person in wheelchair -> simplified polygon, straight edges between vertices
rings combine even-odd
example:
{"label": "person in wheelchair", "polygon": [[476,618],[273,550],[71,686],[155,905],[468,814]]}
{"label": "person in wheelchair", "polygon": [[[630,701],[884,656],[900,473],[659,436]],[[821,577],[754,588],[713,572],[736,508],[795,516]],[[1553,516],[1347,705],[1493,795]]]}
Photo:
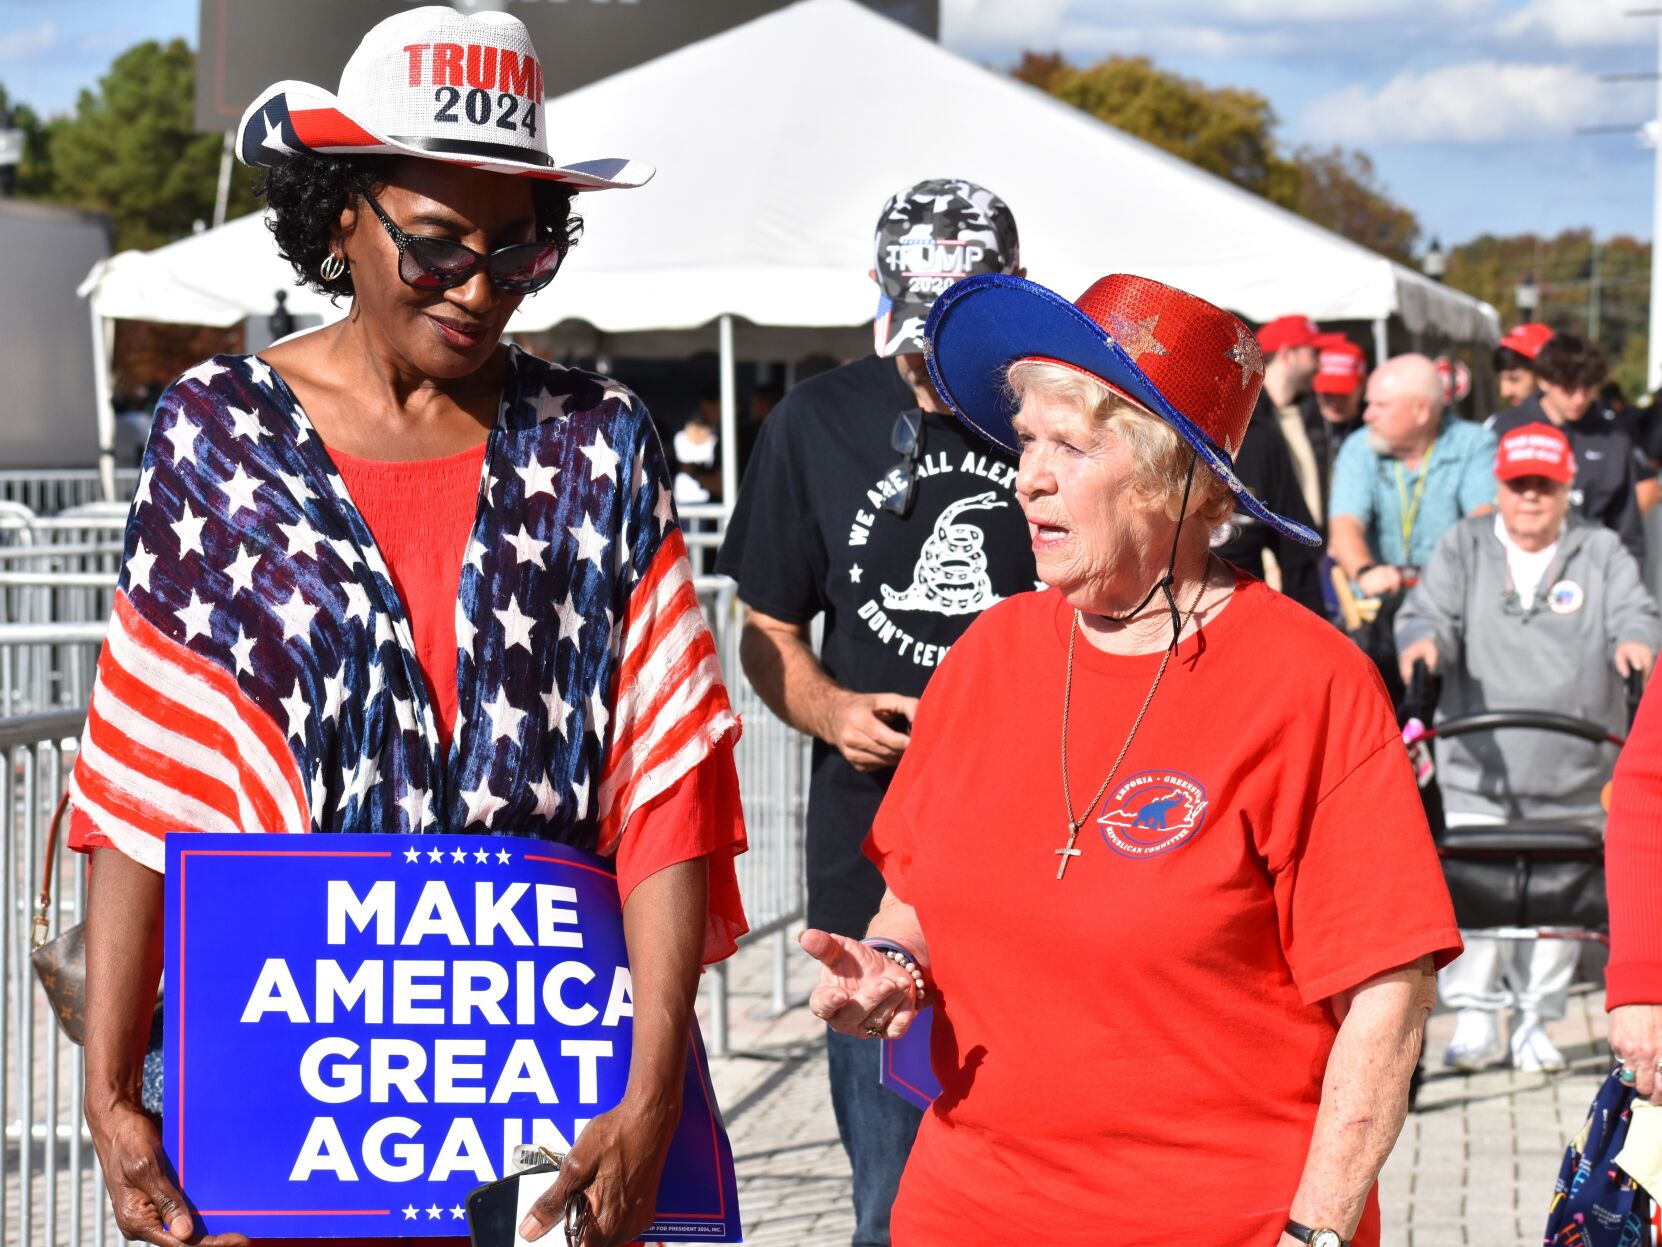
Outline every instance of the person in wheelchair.
{"label": "person in wheelchair", "polygon": [[[1495,464],[1498,514],[1465,518],[1446,532],[1393,624],[1405,683],[1418,662],[1442,676],[1436,716],[1441,723],[1488,710],[1550,710],[1619,728],[1625,724],[1623,679],[1648,676],[1662,635],[1657,606],[1641,581],[1639,567],[1614,531],[1568,518],[1575,461],[1565,434],[1544,423],[1517,428],[1501,440]],[[1437,758],[1447,827],[1531,819],[1557,819],[1603,826],[1602,791],[1610,770],[1607,754],[1596,743],[1529,731],[1510,730],[1445,740]],[[1444,1064],[1471,1070],[1498,1062],[1505,1054],[1499,1023],[1503,1010],[1516,1009],[1510,1037],[1511,1062],[1520,1070],[1562,1069],[1565,1061],[1543,1030],[1543,1021],[1562,1017],[1579,945],[1564,939],[1502,940],[1465,935],[1466,953],[1439,974],[1440,997],[1458,1013],[1455,1033]]]}

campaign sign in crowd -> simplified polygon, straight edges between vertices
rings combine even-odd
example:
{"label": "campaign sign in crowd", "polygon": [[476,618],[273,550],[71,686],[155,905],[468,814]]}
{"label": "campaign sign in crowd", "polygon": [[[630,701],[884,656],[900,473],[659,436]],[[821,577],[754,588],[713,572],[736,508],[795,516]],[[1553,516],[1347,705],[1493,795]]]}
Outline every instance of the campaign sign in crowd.
{"label": "campaign sign in crowd", "polygon": [[[504,1174],[514,1147],[532,1143],[565,1153],[585,1124],[620,1101],[628,1078],[633,1006],[618,890],[609,862],[545,841],[480,836],[236,836],[191,833],[167,838],[165,1141],[207,1232],[235,1230],[256,1237],[465,1235],[467,1193]],[[659,1190],[657,1219],[645,1237],[667,1241],[740,1241],[733,1160],[695,1027],[690,1037],[683,1113]]]}

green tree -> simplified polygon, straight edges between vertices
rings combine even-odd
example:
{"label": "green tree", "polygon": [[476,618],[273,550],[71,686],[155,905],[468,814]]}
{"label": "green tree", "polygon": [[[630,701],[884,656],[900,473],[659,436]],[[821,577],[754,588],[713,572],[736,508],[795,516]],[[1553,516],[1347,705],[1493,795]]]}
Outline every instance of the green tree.
{"label": "green tree", "polygon": [[1290,156],[1283,154],[1275,134],[1277,119],[1267,100],[1252,91],[1212,86],[1158,68],[1147,58],[1111,57],[1087,68],[1074,67],[1059,53],[1025,52],[1013,75],[1121,129],[1385,255],[1411,264],[1420,225],[1411,211],[1390,197],[1379,183],[1371,160],[1361,152],[1300,150]]}
{"label": "green tree", "polygon": [[12,193],[19,198],[39,199],[50,194],[49,137],[47,125],[28,104],[12,100],[4,84],[0,82],[0,119],[10,113],[11,127],[22,131],[24,147],[22,163],[16,168]]}
{"label": "green tree", "polygon": [[[82,91],[73,116],[53,120],[49,126],[51,197],[60,202],[105,213],[113,220],[116,249],[153,247],[190,233],[195,220],[212,220],[224,136],[195,134],[192,126],[195,56],[181,39],[164,45],[150,40],[121,53],[94,91]],[[253,193],[255,178],[247,168],[234,163],[227,215],[250,212],[258,205]]]}

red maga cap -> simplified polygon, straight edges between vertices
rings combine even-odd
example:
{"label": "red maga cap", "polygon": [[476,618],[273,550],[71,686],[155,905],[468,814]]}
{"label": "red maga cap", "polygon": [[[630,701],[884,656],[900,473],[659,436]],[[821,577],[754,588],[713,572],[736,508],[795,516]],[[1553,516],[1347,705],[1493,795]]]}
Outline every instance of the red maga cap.
{"label": "red maga cap", "polygon": [[1571,482],[1575,474],[1574,457],[1568,440],[1560,430],[1547,423],[1533,423],[1513,430],[1500,439],[1495,471],[1497,479],[1507,481],[1530,476],[1540,476],[1565,484]]}
{"label": "red maga cap", "polygon": [[1517,326],[1507,332],[1499,341],[1499,346],[1507,348],[1532,360],[1538,356],[1540,350],[1554,335],[1552,328],[1542,323],[1525,323]]}
{"label": "red maga cap", "polygon": [[1268,357],[1283,349],[1317,345],[1321,332],[1316,324],[1305,315],[1288,315],[1273,320],[1263,325],[1257,332],[1258,343],[1264,355]]}
{"label": "red maga cap", "polygon": [[[1365,357],[1361,349],[1342,337],[1338,344],[1322,344],[1317,371],[1312,386],[1317,393],[1347,395],[1356,392],[1362,385],[1367,373]],[[1327,338],[1339,335],[1322,335]]]}

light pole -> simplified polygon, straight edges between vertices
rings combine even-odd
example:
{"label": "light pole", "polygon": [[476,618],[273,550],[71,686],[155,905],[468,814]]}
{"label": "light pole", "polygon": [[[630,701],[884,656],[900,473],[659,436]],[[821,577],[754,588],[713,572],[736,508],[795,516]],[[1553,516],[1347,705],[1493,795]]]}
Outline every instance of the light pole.
{"label": "light pole", "polygon": [[1658,79],[1658,115],[1653,123],[1654,151],[1653,213],[1650,308],[1648,349],[1647,389],[1654,391],[1662,387],[1662,22],[1658,22]]}

